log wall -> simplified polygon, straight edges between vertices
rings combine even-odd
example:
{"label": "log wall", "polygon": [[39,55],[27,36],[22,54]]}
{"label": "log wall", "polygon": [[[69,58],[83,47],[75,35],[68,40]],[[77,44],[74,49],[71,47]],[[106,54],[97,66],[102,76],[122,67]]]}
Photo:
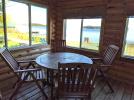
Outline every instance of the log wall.
{"label": "log wall", "polygon": [[[120,80],[126,82],[130,83],[134,83],[134,62],[133,60],[129,60],[123,59],[119,56],[121,56],[121,51],[123,44],[124,32],[125,27],[126,15],[134,15],[134,1],[132,0],[56,0],[58,1],[52,0],[32,0],[32,2],[36,3],[43,4],[48,7],[48,22],[49,27],[48,30],[50,34],[50,39],[61,39],[63,36],[63,19],[66,18],[85,18],[102,15],[103,17],[103,21],[101,37],[100,49],[100,53],[102,53],[107,46],[107,45],[112,43],[113,44],[117,45],[121,48],[117,58],[114,64],[114,65],[109,72],[109,74],[112,78]],[[0,89],[3,91],[12,87],[13,86],[11,84],[9,87],[8,81],[12,84],[14,83],[16,79],[11,71],[5,63],[0,59]],[[12,53],[17,60],[28,59],[35,59],[37,56],[46,51],[45,49],[41,47],[37,47],[37,48],[24,49],[22,50],[12,51]],[[99,55],[99,54],[91,52],[87,50],[80,50],[76,49],[68,48],[68,51],[80,53],[86,55],[90,57],[95,57]]]}
{"label": "log wall", "polygon": [[[120,50],[115,62],[114,65],[109,72],[110,77],[126,82],[134,84],[134,61],[127,60],[122,58],[121,55],[123,43],[124,34],[125,32],[125,28],[126,16],[129,15],[134,15],[134,1],[132,0],[57,0],[58,4],[57,2],[56,8],[57,10],[56,25],[56,29],[55,36],[58,36],[55,38],[62,38],[63,36],[63,19],[66,18],[86,18],[90,17],[97,16],[101,15],[103,18],[103,22],[101,36],[100,50],[100,54],[102,53],[109,44],[114,44],[120,47]],[[72,52],[76,52],[84,54],[90,57],[93,57],[99,55],[91,52],[87,50],[80,50],[68,48],[68,50]]]}

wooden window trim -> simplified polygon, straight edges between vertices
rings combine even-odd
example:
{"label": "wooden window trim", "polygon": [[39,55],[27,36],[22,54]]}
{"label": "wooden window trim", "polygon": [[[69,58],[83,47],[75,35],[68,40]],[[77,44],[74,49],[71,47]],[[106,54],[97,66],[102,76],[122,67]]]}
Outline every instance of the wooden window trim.
{"label": "wooden window trim", "polygon": [[123,42],[123,46],[121,54],[121,59],[125,60],[126,61],[130,60],[133,61],[134,61],[134,56],[128,55],[124,55],[125,49],[126,39],[128,27],[129,22],[128,24],[129,20],[129,18],[134,18],[134,16],[127,16],[126,22],[125,31]]}
{"label": "wooden window trim", "polygon": [[[83,22],[84,18],[81,18],[81,25],[80,38],[80,46],[78,47],[66,46],[69,48],[81,50],[87,51],[91,52],[98,53],[100,52],[100,48],[102,35],[102,30],[103,26],[102,28],[103,18],[101,17],[92,17],[90,18],[85,18],[88,19],[101,18],[101,28],[100,32],[99,45],[98,50],[96,50],[84,48],[81,47],[82,43],[82,37],[83,33],[82,35],[83,26]],[[65,18],[63,22],[64,22],[63,25],[64,25],[63,28],[63,35],[64,33],[63,37],[64,36],[63,38],[66,38],[66,20],[71,18]],[[73,19],[75,19],[74,17]],[[76,19],[77,19],[77,18],[76,17]]]}
{"label": "wooden window trim", "polygon": [[[37,45],[40,46],[44,44],[40,44],[32,45],[32,36],[31,32],[32,34],[31,29],[31,7],[32,5],[43,8],[47,9],[47,25],[49,25],[48,22],[49,22],[48,19],[48,7],[41,4],[38,4],[30,2],[23,2],[19,0],[10,0],[12,1],[25,4],[28,6],[28,17],[29,21],[28,19],[29,23],[29,45],[25,47],[27,48],[30,48],[35,46],[36,48]],[[5,0],[2,0],[2,5],[3,19],[3,24],[4,36],[4,40],[5,44],[4,42],[5,47],[7,47],[8,48],[7,32],[7,28],[6,25],[7,27],[6,23],[7,25],[6,21],[6,11]],[[18,49],[16,50],[21,49],[26,48],[23,46],[19,46],[21,47],[17,47],[9,48],[9,49],[13,50]],[[50,34],[49,36],[49,32],[48,28],[50,27],[47,27],[47,39],[48,37],[47,43],[50,43],[48,41],[50,37],[49,38]]]}

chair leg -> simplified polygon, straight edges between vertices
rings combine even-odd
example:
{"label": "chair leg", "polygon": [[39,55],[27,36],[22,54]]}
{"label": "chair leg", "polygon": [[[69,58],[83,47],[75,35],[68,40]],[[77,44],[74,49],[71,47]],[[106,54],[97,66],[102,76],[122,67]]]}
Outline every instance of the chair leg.
{"label": "chair leg", "polygon": [[13,88],[15,88],[16,84],[21,80],[17,79],[17,81],[13,84]]}
{"label": "chair leg", "polygon": [[91,94],[89,94],[86,99],[87,100],[91,100]]}
{"label": "chair leg", "polygon": [[43,86],[44,87],[45,87],[47,83],[44,79],[42,82]]}
{"label": "chair leg", "polygon": [[29,75],[30,74],[32,77],[34,81],[42,93],[45,97],[47,100],[48,98],[42,87],[40,85],[32,73],[30,73],[26,75]]}
{"label": "chair leg", "polygon": [[33,62],[31,62],[32,67],[35,68],[35,64],[34,66]]}
{"label": "chair leg", "polygon": [[48,68],[47,71],[47,84],[50,85],[51,85],[51,81],[50,76],[51,76],[51,72]]}
{"label": "chair leg", "polygon": [[35,62],[31,62],[26,66],[26,69],[28,69],[31,65],[34,69],[35,67],[35,65],[33,63]]}
{"label": "chair leg", "polygon": [[36,80],[35,81],[38,87],[45,97],[47,100],[48,98],[46,94],[42,88]]}
{"label": "chair leg", "polygon": [[15,89],[10,97],[10,100],[12,100],[14,95],[15,95],[21,86],[23,82],[22,81],[18,82],[18,85],[17,83]]}
{"label": "chair leg", "polygon": [[53,75],[54,73],[52,69],[50,72],[51,73],[50,77],[51,89],[51,100],[53,100],[53,92],[54,86],[53,79],[54,81]]}
{"label": "chair leg", "polygon": [[2,94],[0,90],[0,100],[2,100]]}
{"label": "chair leg", "polygon": [[105,80],[107,84],[111,91],[112,94],[114,91],[111,85],[106,77],[101,69],[99,70],[102,75],[102,76]]}

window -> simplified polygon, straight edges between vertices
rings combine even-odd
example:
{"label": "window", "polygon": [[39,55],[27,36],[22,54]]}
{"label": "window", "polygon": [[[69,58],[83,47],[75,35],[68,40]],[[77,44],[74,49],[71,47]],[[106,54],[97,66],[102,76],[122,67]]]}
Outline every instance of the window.
{"label": "window", "polygon": [[46,27],[47,23],[47,17],[46,12],[47,14],[47,9],[41,8],[42,7],[31,6],[31,15],[32,29],[32,44],[42,44],[46,43],[47,29],[47,25]]}
{"label": "window", "polygon": [[99,49],[100,34],[101,30],[101,23],[102,19],[100,18],[91,18],[89,19],[65,19],[64,22],[65,22],[64,27],[65,27],[64,29],[64,33],[67,45],[67,46],[81,48],[93,50],[98,51]]}
{"label": "window", "polygon": [[95,50],[99,50],[99,45],[100,37],[101,23],[101,19],[97,18],[99,19],[85,19],[83,20],[82,35],[82,46],[81,47],[83,48]]}
{"label": "window", "polygon": [[[9,48],[13,48],[20,47],[29,46],[37,44],[43,44],[47,45],[47,12],[47,8],[41,7],[34,5],[15,1],[9,0],[2,0],[6,2],[5,3],[1,1],[0,4],[0,48],[6,46]],[[6,22],[3,23],[3,17],[6,19]],[[2,10],[3,7],[1,6],[5,5],[4,8],[6,10]],[[6,15],[7,16],[3,16],[3,13]],[[5,25],[7,27],[2,27]],[[2,31],[5,30],[7,31]]]}
{"label": "window", "polygon": [[[70,20],[66,20],[66,42],[68,46],[77,47],[81,46],[80,45],[80,35],[81,31],[80,33],[81,29],[81,19],[68,19]],[[75,28],[72,27],[76,26],[75,27]]]}
{"label": "window", "polygon": [[[6,21],[7,25],[6,23],[7,27],[7,43],[9,48],[16,47],[24,46],[29,45],[29,29],[28,25],[29,27],[28,22],[29,24],[28,15],[28,6],[26,4],[10,1],[6,3]],[[17,13],[20,11],[21,11],[21,13]]]}
{"label": "window", "polygon": [[126,27],[126,32],[124,40],[123,54],[123,56],[127,56],[134,57],[134,27],[133,29],[134,23],[134,16],[131,16],[127,18]]}
{"label": "window", "polygon": [[5,46],[4,35],[4,31],[3,28],[4,30],[3,25],[3,12],[2,5],[3,7],[2,2],[1,0],[0,2],[0,48],[4,47]]}

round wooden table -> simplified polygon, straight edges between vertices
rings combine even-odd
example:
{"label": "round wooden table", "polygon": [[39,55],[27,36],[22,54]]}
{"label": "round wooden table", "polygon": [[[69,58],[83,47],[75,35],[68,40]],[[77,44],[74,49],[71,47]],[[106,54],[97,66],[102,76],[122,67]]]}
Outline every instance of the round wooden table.
{"label": "round wooden table", "polygon": [[79,54],[73,53],[63,52],[60,52],[56,53],[49,53],[41,55],[40,56],[36,58],[36,63],[45,68],[51,69],[55,70],[58,69],[58,62],[63,63],[73,63],[71,62],[76,63],[74,62],[79,63],[86,63],[93,64],[93,62],[89,57]]}
{"label": "round wooden table", "polygon": [[41,55],[36,58],[36,63],[41,66],[48,69],[47,72],[47,81],[49,85],[50,83],[51,87],[51,100],[53,100],[53,79],[54,75],[52,74],[54,74],[54,70],[58,70],[58,62],[63,63],[86,63],[93,64],[93,62],[89,57],[82,55],[74,53],[63,52],[59,52],[57,53],[49,53]]}

